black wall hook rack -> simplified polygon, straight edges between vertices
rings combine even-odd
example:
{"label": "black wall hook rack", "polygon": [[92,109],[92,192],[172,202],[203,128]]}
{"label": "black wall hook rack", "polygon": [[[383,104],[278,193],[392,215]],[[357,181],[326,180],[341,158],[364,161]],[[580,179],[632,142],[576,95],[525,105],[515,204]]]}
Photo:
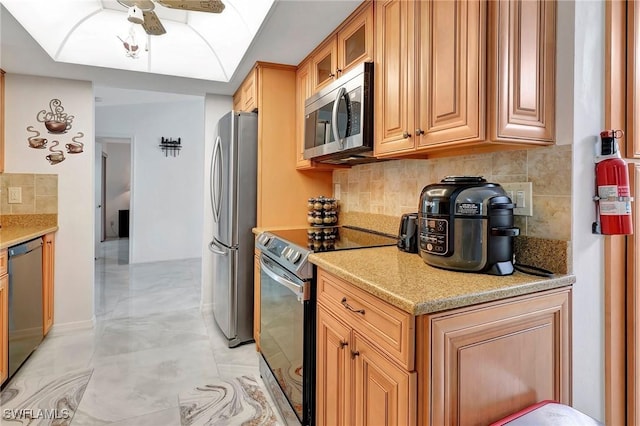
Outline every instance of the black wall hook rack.
{"label": "black wall hook rack", "polygon": [[170,138],[166,138],[162,137],[161,140],[160,147],[165,154],[165,157],[168,157],[170,155],[174,157],[178,155],[182,147],[181,142],[181,137],[176,140]]}

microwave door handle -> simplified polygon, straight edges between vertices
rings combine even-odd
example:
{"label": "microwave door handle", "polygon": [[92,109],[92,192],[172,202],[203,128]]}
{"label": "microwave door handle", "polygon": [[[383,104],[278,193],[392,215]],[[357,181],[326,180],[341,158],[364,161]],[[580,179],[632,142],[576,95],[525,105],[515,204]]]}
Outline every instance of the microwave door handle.
{"label": "microwave door handle", "polygon": [[297,296],[299,301],[303,302],[305,298],[305,293],[303,285],[299,285],[291,281],[286,279],[274,271],[267,265],[262,257],[260,259],[260,264],[261,270],[265,272],[268,276],[279,284],[285,287],[291,291]]}
{"label": "microwave door handle", "polygon": [[344,147],[344,139],[339,135],[338,120],[338,111],[340,102],[342,98],[346,93],[346,89],[343,87],[339,87],[333,106],[332,113],[332,130],[334,134],[336,140],[339,144],[341,149],[345,148]]}

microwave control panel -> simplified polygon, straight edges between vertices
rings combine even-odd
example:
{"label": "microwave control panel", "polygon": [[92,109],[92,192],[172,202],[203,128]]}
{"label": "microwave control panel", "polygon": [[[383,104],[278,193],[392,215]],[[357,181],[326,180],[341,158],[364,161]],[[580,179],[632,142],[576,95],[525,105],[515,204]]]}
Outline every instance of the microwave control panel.
{"label": "microwave control panel", "polygon": [[448,253],[449,219],[437,218],[427,218],[422,218],[422,231],[420,234],[420,243],[421,249],[431,254],[438,255],[445,255]]}

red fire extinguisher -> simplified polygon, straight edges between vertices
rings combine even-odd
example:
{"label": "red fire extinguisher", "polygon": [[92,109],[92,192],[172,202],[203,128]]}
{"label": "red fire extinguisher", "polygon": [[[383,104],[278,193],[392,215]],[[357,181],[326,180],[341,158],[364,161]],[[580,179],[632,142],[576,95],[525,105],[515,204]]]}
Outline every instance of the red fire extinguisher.
{"label": "red fire extinguisher", "polygon": [[628,235],[633,233],[631,210],[631,200],[627,164],[621,157],[616,139],[623,136],[623,130],[605,130],[600,133],[600,140],[596,145],[596,167],[595,171],[597,192],[597,212],[600,228],[596,222],[595,232],[607,235]]}

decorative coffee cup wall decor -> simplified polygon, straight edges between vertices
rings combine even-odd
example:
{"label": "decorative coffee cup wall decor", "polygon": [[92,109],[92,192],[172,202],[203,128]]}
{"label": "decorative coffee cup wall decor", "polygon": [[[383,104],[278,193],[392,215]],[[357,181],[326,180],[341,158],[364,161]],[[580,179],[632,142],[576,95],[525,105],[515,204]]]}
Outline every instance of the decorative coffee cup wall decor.
{"label": "decorative coffee cup wall decor", "polygon": [[66,149],[67,149],[67,153],[72,154],[82,153],[84,144],[76,140],[84,137],[84,133],[80,132],[78,132],[78,134],[72,138],[72,142],[65,145]]}
{"label": "decorative coffee cup wall decor", "polygon": [[49,111],[45,110],[41,110],[36,117],[37,121],[43,123],[49,132],[53,134],[59,134],[66,133],[66,131],[71,129],[74,116],[64,112],[64,107],[59,99],[52,99],[49,103]]}
{"label": "decorative coffee cup wall decor", "polygon": [[51,146],[49,148],[50,154],[45,157],[49,162],[52,166],[53,165],[57,164],[65,160],[64,152],[61,150],[54,150],[53,148],[59,145],[59,141],[55,140],[51,142]]}
{"label": "decorative coffee cup wall decor", "polygon": [[34,133],[36,135],[28,137],[28,144],[30,148],[38,149],[42,149],[46,148],[47,140],[48,139],[40,137],[40,132],[36,130],[33,126],[29,126],[25,129],[29,132]]}

